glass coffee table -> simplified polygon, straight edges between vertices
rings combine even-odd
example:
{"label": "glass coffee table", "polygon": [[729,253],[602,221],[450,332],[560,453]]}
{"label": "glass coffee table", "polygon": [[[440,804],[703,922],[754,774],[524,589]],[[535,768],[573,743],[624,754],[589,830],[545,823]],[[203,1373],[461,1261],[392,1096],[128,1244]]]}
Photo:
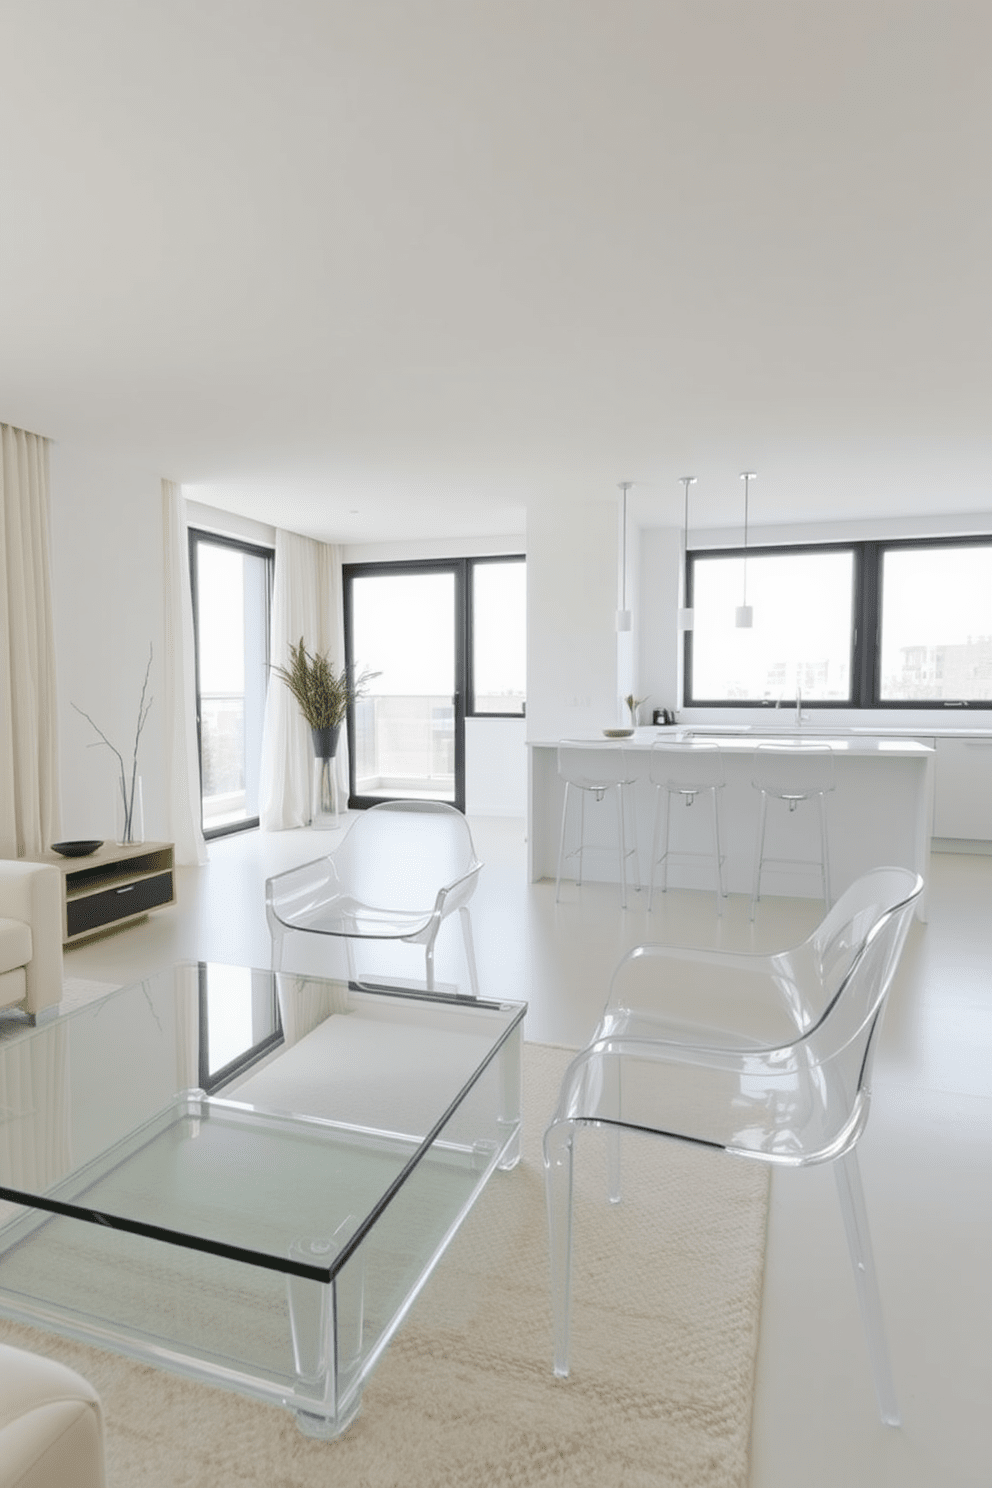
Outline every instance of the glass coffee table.
{"label": "glass coffee table", "polygon": [[513,1167],[519,1156],[521,1053],[525,1004],[351,987],[344,982],[202,963],[184,965],[116,992],[0,1046],[0,1313],[291,1408],[309,1435],[332,1438],[345,1429],[359,1409],[363,1386],[386,1345],[494,1170]]}

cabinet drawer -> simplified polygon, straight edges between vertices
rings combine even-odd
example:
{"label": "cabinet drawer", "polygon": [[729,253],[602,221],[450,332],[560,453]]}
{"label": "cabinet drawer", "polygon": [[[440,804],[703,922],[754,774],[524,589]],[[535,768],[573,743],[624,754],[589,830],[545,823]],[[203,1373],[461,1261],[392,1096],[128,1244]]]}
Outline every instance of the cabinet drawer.
{"label": "cabinet drawer", "polygon": [[173,897],[173,874],[167,871],[129,884],[124,884],[85,896],[68,900],[66,906],[67,934],[69,938],[113,923],[118,920],[170,903]]}

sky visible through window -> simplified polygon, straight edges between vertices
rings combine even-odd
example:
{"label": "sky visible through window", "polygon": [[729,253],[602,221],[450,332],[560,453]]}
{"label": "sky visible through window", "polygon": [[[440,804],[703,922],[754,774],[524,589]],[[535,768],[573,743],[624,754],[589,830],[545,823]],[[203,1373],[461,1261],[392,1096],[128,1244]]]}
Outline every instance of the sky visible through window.
{"label": "sky visible through window", "polygon": [[884,700],[992,699],[992,547],[956,547],[891,550],[883,555],[882,585],[881,694]]}
{"label": "sky visible through window", "polygon": [[202,694],[242,694],[244,689],[244,556],[238,550],[200,542],[198,554],[198,628],[200,687]]}
{"label": "sky visible through window", "polygon": [[[745,561],[741,556],[698,557],[694,563],[693,582],[692,696],[696,699],[756,701],[795,699],[798,685],[805,699],[844,700],[850,695],[851,638],[854,562],[850,551],[751,555]],[[746,601],[753,609],[753,627],[738,629],[735,624],[735,608]]]}

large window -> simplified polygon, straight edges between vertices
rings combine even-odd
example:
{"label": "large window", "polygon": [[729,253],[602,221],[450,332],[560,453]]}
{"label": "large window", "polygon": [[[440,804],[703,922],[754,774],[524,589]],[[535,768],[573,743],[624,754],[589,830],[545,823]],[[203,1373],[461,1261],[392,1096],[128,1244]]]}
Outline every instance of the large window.
{"label": "large window", "polygon": [[[795,547],[700,551],[688,554],[686,584],[695,623],[685,642],[686,706],[773,706],[801,700],[821,706],[876,707],[941,707],[992,706],[992,539],[965,539]],[[734,610],[746,600],[754,618],[750,628],[737,628]]]}
{"label": "large window", "polygon": [[467,571],[469,583],[468,605],[470,678],[467,710],[470,716],[519,716],[524,713],[526,696],[526,563],[522,557],[514,559],[470,560]]}
{"label": "large window", "polygon": [[929,545],[885,550],[882,556],[880,595],[881,627],[880,662],[880,696],[884,702],[959,704],[965,701],[992,705],[992,546]]}
{"label": "large window", "polygon": [[259,825],[258,791],[263,717],[268,674],[268,636],[273,555],[271,550],[191,529],[189,536],[195,636],[197,712],[201,786],[201,817],[205,836],[210,837]]}
{"label": "large window", "polygon": [[[746,555],[697,556],[693,565],[692,598],[696,618],[692,644],[692,701],[776,702],[801,695],[807,701],[851,703],[853,663],[854,554],[848,549],[782,553],[757,550]],[[735,611],[745,596],[752,611],[753,625],[745,630],[735,627]]]}
{"label": "large window", "polygon": [[349,717],[350,804],[361,807],[382,799],[423,798],[447,801],[464,808],[465,717],[522,716],[525,705],[525,560],[514,557],[345,565],[344,574],[346,664],[358,674],[367,669],[378,674]]}

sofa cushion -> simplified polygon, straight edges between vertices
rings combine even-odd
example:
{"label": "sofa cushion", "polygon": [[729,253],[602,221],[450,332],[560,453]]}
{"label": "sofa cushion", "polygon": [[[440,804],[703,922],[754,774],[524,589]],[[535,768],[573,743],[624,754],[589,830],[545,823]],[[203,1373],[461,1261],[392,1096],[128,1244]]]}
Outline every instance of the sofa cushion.
{"label": "sofa cushion", "polygon": [[0,1344],[0,1488],[14,1485],[23,1488],[104,1488],[103,1418],[99,1398],[89,1383],[74,1371],[53,1360]]}
{"label": "sofa cushion", "polygon": [[23,921],[0,917],[0,974],[25,965],[31,960],[32,951],[31,927]]}

